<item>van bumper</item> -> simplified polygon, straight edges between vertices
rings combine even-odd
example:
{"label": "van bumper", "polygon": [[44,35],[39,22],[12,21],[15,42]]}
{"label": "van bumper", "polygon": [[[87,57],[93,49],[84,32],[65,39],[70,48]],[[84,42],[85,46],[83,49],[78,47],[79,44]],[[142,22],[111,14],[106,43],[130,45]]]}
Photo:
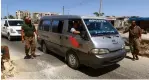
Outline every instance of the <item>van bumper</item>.
{"label": "van bumper", "polygon": [[21,34],[15,33],[11,33],[10,36],[15,37],[21,37]]}
{"label": "van bumper", "polygon": [[82,56],[82,60],[80,56],[80,59],[81,63],[87,66],[91,67],[95,69],[100,68],[107,66],[109,66],[115,64],[123,59],[125,58],[123,57],[125,57],[127,52],[125,51],[127,50],[122,49],[124,50],[121,50],[107,54],[101,55],[94,55],[86,54]]}

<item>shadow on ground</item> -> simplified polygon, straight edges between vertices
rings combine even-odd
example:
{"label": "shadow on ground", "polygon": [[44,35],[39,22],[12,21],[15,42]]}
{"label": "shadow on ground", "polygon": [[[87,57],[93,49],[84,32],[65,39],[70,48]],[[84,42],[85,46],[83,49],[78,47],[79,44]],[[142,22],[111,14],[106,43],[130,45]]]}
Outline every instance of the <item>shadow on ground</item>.
{"label": "shadow on ground", "polygon": [[[47,51],[49,52],[45,53],[55,57],[64,63],[65,63],[65,59],[62,57],[51,51]],[[38,50],[42,51],[43,50],[39,47],[38,46]]]}
{"label": "shadow on ground", "polygon": [[84,73],[89,76],[93,77],[97,77],[103,75],[112,71],[120,67],[120,65],[118,64],[113,64],[115,65],[108,66],[103,68],[95,69],[88,67],[84,66],[79,69],[79,72],[80,70],[83,74]]}
{"label": "shadow on ground", "polygon": [[[21,37],[19,38],[12,38],[11,42],[12,41],[21,41]],[[8,40],[8,38],[4,36],[0,37]]]}
{"label": "shadow on ground", "polygon": [[133,58],[128,56],[125,57],[125,58],[133,60]]}

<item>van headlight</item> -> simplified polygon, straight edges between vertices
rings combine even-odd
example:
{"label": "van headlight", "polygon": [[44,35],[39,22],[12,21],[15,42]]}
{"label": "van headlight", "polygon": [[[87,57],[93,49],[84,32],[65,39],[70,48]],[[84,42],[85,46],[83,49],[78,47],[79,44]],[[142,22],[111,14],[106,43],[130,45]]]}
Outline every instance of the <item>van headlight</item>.
{"label": "van headlight", "polygon": [[11,34],[12,33],[14,33],[16,32],[12,29],[10,29]]}
{"label": "van headlight", "polygon": [[98,55],[99,54],[105,54],[109,53],[109,50],[107,49],[93,49],[92,48],[91,53]]}

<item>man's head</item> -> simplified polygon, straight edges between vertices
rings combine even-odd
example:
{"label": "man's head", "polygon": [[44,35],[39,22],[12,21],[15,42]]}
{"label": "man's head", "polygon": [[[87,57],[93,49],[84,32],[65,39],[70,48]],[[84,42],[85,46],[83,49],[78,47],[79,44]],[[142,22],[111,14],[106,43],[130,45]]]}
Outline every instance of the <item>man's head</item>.
{"label": "man's head", "polygon": [[78,23],[76,22],[75,21],[73,25],[76,29],[78,27]]}
{"label": "man's head", "polygon": [[29,17],[25,17],[25,23],[27,24],[31,24],[31,18]]}
{"label": "man's head", "polygon": [[134,21],[132,21],[132,26],[136,26],[136,22]]}

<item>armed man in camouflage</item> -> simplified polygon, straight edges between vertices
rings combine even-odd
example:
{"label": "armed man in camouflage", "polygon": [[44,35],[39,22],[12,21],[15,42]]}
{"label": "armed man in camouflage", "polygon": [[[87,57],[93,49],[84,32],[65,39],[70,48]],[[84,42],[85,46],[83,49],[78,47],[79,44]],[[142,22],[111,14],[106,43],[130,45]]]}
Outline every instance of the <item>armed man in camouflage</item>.
{"label": "armed man in camouflage", "polygon": [[128,29],[123,32],[124,33],[129,32],[129,41],[131,52],[133,56],[133,60],[136,60],[134,59],[139,60],[138,53],[139,55],[140,48],[141,36],[142,32],[140,27],[136,25],[136,22],[134,21],[133,20],[131,25]]}
{"label": "armed man in camouflage", "polygon": [[[25,40],[25,51],[26,55],[25,58],[27,59],[36,57],[35,53],[36,47],[35,42],[35,38],[34,31],[36,34],[38,38],[37,30],[36,30],[34,25],[31,23],[31,19],[29,17],[25,17],[24,24],[22,26],[21,34],[22,38],[22,42],[23,44]],[[31,55],[29,55],[29,52],[31,48]]]}

